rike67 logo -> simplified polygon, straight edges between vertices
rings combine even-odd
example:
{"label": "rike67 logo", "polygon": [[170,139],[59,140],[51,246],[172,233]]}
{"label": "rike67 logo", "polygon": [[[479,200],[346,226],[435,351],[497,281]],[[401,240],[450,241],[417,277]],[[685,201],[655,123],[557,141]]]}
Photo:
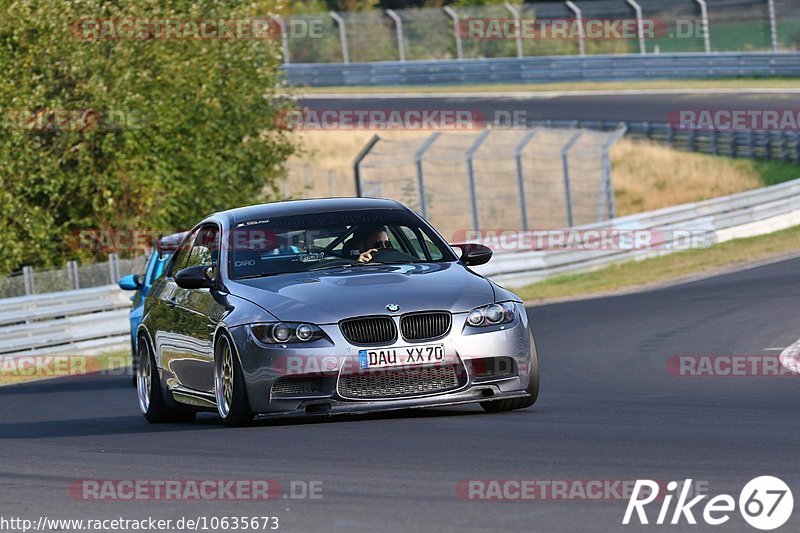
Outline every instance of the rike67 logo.
{"label": "rike67 logo", "polygon": [[[740,492],[738,499],[738,510],[744,520],[751,526],[760,530],[773,530],[785,524],[792,514],[794,501],[791,490],[781,479],[771,476],[760,476],[749,481]],[[720,525],[726,523],[737,508],[737,502],[732,495],[722,494],[713,497],[701,504],[708,495],[702,494],[689,499],[689,491],[693,481],[689,479],[681,485],[674,481],[669,482],[656,519],[654,523],[659,525],[670,524],[697,524],[695,513],[699,514],[705,523],[711,525]],[[631,524],[634,514],[640,524],[649,524],[652,517],[648,517],[645,507],[659,497],[659,483],[651,480],[637,480],[622,521],[623,525]],[[677,495],[675,505],[672,510],[672,503]]]}

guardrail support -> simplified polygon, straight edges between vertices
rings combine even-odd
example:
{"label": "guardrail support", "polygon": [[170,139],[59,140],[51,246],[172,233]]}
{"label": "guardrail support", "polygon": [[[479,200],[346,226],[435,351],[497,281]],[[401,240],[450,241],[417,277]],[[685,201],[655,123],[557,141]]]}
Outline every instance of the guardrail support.
{"label": "guardrail support", "polygon": [[384,10],[388,16],[393,20],[395,24],[397,41],[399,53],[399,62],[406,62],[402,19],[400,17],[395,11],[391,9]]}
{"label": "guardrail support", "polygon": [[25,292],[26,295],[31,295],[35,294],[35,287],[34,272],[32,267],[28,266],[23,266],[22,272]]}
{"label": "guardrail support", "polygon": [[109,275],[111,285],[112,284],[117,283],[120,278],[119,265],[119,256],[115,253],[111,253],[108,257]]}
{"label": "guardrail support", "polygon": [[520,199],[520,205],[522,224],[523,230],[528,231],[528,222],[525,185],[522,162],[522,154],[524,150],[538,132],[539,128],[533,128],[527,133],[516,147],[515,152],[516,171],[518,183],[518,188]]}
{"label": "guardrail support", "polygon": [[579,131],[571,137],[564,146],[561,151],[565,199],[568,227],[572,227],[574,223],[572,207],[572,202],[570,186],[568,155],[570,150],[579,139],[584,132]]}
{"label": "guardrail support", "polygon": [[330,10],[329,14],[334,20],[337,24],[339,28],[340,40],[342,52],[343,60],[344,65],[350,63],[349,51],[347,40],[346,24],[342,17],[335,12],[331,11]]}
{"label": "guardrail support", "polygon": [[578,24],[579,54],[581,56],[585,56],[586,51],[585,48],[585,34],[583,24],[582,16],[582,12],[580,8],[570,0],[566,0],[566,6],[575,13],[575,18]]}
{"label": "guardrail support", "polygon": [[778,50],[778,35],[777,31],[776,18],[775,5],[774,0],[768,0],[769,19],[770,23],[771,37],[771,44],[773,53],[776,53]]}
{"label": "guardrail support", "polygon": [[469,188],[471,199],[471,207],[473,224],[473,228],[476,232],[479,230],[479,219],[477,197],[477,193],[476,189],[473,162],[474,155],[481,145],[492,131],[487,129],[481,132],[467,152],[466,158],[469,182]]}
{"label": "guardrail support", "polygon": [[463,59],[463,46],[460,31],[461,31],[460,26],[459,17],[457,13],[449,6],[444,6],[443,11],[453,20],[453,26],[457,51],[457,55],[458,59]]}
{"label": "guardrail support", "polygon": [[520,14],[519,9],[510,3],[505,1],[504,6],[513,16],[517,26],[517,30],[515,38],[516,43],[517,57],[522,59],[524,56],[523,51],[522,34],[522,26]]}
{"label": "guardrail support", "polygon": [[71,281],[72,289],[78,290],[80,286],[77,261],[68,261],[67,266],[68,275]]}
{"label": "guardrail support", "polygon": [[695,0],[700,7],[701,13],[701,29],[704,41],[704,46],[706,54],[711,52],[709,23],[707,5],[705,0]]}
{"label": "guardrail support", "polygon": [[282,47],[283,51],[284,59],[284,64],[290,64],[289,52],[288,39],[288,34],[286,30],[286,26],[283,20],[277,15],[272,15],[271,18],[278,26],[280,30],[281,34]]}
{"label": "guardrail support", "polygon": [[644,28],[642,10],[641,6],[634,0],[625,0],[634,10],[636,14],[638,39],[639,39],[640,54],[645,55],[646,53],[646,46],[644,32]]}
{"label": "guardrail support", "polygon": [[414,158],[417,174],[417,180],[420,208],[422,216],[427,219],[427,203],[424,179],[423,164],[423,157],[427,150],[431,147],[441,134],[441,132],[434,132],[426,139],[415,153]]}
{"label": "guardrail support", "polygon": [[360,171],[360,165],[363,159],[367,156],[374,146],[380,139],[379,135],[375,134],[361,150],[354,161],[353,166],[356,191],[356,197],[362,197],[362,191]]}
{"label": "guardrail support", "polygon": [[[601,159],[602,167],[602,190],[601,195],[604,193],[609,219],[616,217],[616,205],[611,176],[612,170],[610,151],[613,146],[627,131],[627,125],[621,122],[610,138],[603,146]],[[603,220],[602,215],[602,203],[598,201],[598,221]]]}

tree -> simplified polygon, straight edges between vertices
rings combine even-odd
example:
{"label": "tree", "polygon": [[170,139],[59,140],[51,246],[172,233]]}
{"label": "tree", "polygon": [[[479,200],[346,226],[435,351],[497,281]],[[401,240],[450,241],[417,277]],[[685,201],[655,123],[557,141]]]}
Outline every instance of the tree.
{"label": "tree", "polygon": [[239,0],[216,1],[146,0],[115,3],[93,0],[54,2],[0,0],[4,15],[0,22],[0,183],[0,271],[13,271],[25,264],[40,266],[60,265],[69,258],[90,259],[95,253],[80,248],[74,234],[86,228],[131,228],[163,230],[187,228],[209,212],[262,201],[276,191],[276,182],[283,174],[283,162],[296,149],[288,135],[273,128],[273,117],[288,105],[275,95],[280,83],[280,39],[252,38],[191,39],[191,23],[181,37],[168,39],[151,29],[147,39],[108,39],[114,33],[91,33],[107,23],[96,19],[115,19],[119,36],[124,35],[118,22],[175,19],[251,20],[276,7]]}

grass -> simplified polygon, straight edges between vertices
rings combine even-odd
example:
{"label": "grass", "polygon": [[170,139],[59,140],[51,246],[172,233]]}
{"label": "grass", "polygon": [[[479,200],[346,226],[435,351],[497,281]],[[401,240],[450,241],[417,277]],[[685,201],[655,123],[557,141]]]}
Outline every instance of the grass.
{"label": "grass", "polygon": [[48,355],[44,356],[23,356],[19,359],[5,356],[0,357],[0,385],[10,385],[68,376],[82,376],[99,372],[117,374],[121,375],[130,364],[130,350],[121,350],[89,355],[81,354]]}
{"label": "grass", "polygon": [[526,301],[533,302],[613,292],[660,283],[737,266],[781,256],[800,251],[800,225],[767,235],[738,239],[718,244],[710,248],[690,250],[638,261],[632,261],[610,266],[596,271],[557,276],[515,291]]}
{"label": "grass", "polygon": [[557,92],[631,90],[738,89],[798,89],[798,78],[722,78],[710,80],[655,80],[598,82],[594,81],[576,82],[491,84],[457,85],[389,86],[306,87],[296,88],[300,93],[315,94],[340,93],[344,94],[363,93],[377,94],[386,93],[443,93],[500,92]]}

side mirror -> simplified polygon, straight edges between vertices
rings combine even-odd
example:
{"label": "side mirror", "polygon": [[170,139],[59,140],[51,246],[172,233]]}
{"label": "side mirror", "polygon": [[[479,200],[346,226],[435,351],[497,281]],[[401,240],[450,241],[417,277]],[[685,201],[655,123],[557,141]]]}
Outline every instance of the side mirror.
{"label": "side mirror", "polygon": [[175,274],[175,281],[178,286],[184,289],[190,289],[213,288],[214,284],[212,277],[212,267],[204,266],[199,266],[189,267],[181,270]]}
{"label": "side mirror", "polygon": [[482,244],[474,243],[463,243],[461,244],[452,244],[453,247],[460,248],[462,251],[461,260],[464,265],[469,266],[476,266],[485,264],[491,259],[493,252],[490,248]]}
{"label": "side mirror", "polygon": [[118,285],[121,289],[129,291],[133,291],[141,289],[143,284],[141,283],[140,278],[133,274],[131,274],[123,277],[118,281]]}

